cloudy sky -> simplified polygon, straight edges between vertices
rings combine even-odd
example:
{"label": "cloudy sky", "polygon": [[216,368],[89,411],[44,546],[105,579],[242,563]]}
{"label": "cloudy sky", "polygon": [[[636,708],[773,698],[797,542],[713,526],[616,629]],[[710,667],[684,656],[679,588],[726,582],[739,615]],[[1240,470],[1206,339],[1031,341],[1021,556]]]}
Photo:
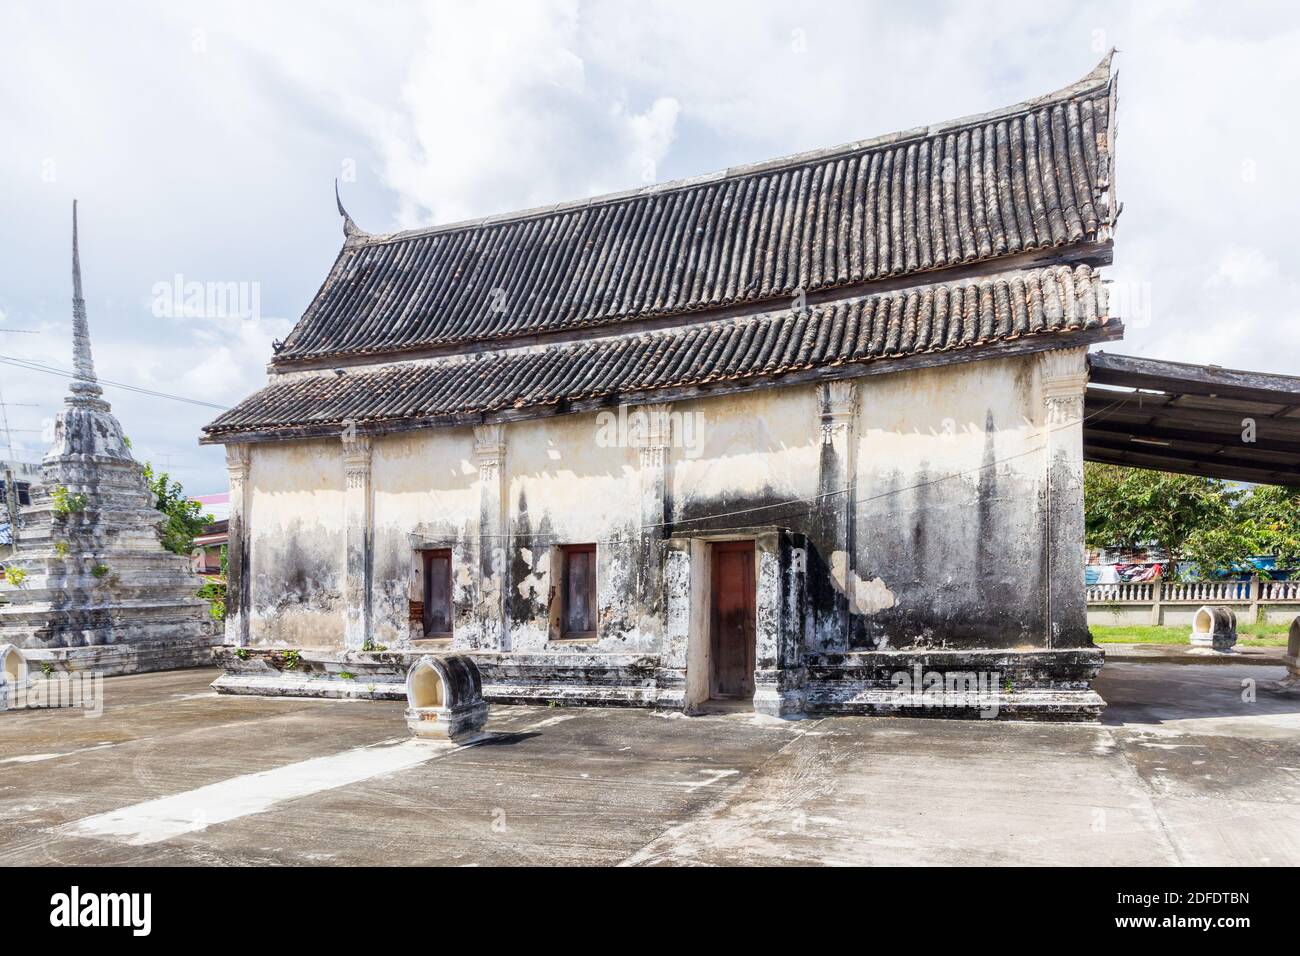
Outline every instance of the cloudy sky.
{"label": "cloudy sky", "polygon": [[[163,396],[112,386],[105,390],[140,456],[170,468],[193,494],[226,489],[222,452],[196,445],[201,425],[263,383],[272,339],[284,337],[317,288],[343,239],[331,192],[337,176],[352,217],[371,232],[444,222],[687,176],[992,109],[1065,86],[1086,74],[1112,45],[1121,51],[1117,187],[1124,205],[1112,270],[1130,332],[1112,351],[1300,374],[1300,183],[1294,97],[1300,86],[1300,14],[1293,5],[1136,2],[765,3],[757,0],[650,3],[517,0],[512,3],[362,3],[6,2],[0,8],[0,183],[0,355],[66,370],[70,365],[69,206],[80,198],[83,270],[99,377]],[[68,380],[0,362],[0,382],[18,458],[37,459]],[[226,308],[186,314],[188,283],[234,290]]]}

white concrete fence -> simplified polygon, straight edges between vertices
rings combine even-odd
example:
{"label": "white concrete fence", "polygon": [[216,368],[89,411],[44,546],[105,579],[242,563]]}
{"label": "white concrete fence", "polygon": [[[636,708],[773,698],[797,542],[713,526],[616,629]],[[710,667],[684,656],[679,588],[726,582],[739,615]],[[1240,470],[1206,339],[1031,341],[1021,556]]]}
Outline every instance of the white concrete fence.
{"label": "white concrete fence", "polygon": [[1087,585],[1088,623],[1092,625],[1143,625],[1190,626],[1195,610],[1204,605],[1224,605],[1234,609],[1241,623],[1287,623],[1300,614],[1300,580],[1278,581],[1261,581],[1257,576],[1248,581],[1206,581],[1200,582],[1156,581]]}

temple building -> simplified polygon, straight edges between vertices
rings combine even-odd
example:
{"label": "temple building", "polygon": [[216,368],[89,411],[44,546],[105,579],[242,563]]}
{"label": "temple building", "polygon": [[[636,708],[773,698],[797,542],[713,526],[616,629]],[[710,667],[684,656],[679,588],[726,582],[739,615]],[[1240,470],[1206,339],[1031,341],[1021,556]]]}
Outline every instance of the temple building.
{"label": "temple building", "polygon": [[165,515],[156,510],[147,484],[95,375],[82,287],[74,201],[72,251],[74,376],[55,423],[54,442],[42,461],[40,482],[23,508],[17,553],[3,558],[7,576],[0,579],[0,646],[14,644],[31,668],[45,664],[56,671],[93,671],[103,676],[208,664],[221,633],[210,616],[208,603],[195,596],[201,581],[189,569],[189,559],[164,549],[158,532]]}
{"label": "temple building", "polygon": [[271,360],[268,384],[206,427],[203,442],[225,445],[230,475],[228,639],[220,691],[400,697],[407,663],[434,648],[458,649],[475,657],[487,700],[650,706],[695,712],[726,702],[774,715],[895,711],[971,717],[980,707],[933,708],[920,686],[995,688],[1001,716],[1094,718],[1104,704],[1090,685],[1103,660],[1088,634],[1084,593],[1082,421],[1089,345],[1121,337],[1098,270],[1113,259],[1115,86],[1108,57],[1078,84],[1002,110],[677,182],[473,221],[384,235],[364,233],[342,209],[345,243],[313,301]]}

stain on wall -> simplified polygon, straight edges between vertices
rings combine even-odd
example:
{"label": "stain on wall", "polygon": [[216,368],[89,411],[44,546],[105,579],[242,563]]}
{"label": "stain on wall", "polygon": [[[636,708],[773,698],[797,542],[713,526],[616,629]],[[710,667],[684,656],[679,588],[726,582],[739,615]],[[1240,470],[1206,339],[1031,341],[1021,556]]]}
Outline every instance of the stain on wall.
{"label": "stain on wall", "polygon": [[[505,648],[516,653],[658,654],[668,626],[661,573],[666,540],[766,534],[779,527],[799,535],[799,580],[807,583],[800,605],[809,654],[833,655],[862,650],[1042,647],[1045,641],[1045,443],[1035,355],[858,379],[851,432],[834,431],[818,386],[804,385],[673,403],[675,420],[690,422],[667,451],[661,527],[642,529],[646,490],[639,447],[603,439],[596,414],[582,413],[506,425],[501,534],[482,539],[480,482],[472,428],[451,428],[377,437],[374,443],[371,631],[374,641],[398,648],[408,641],[413,562],[419,547],[451,547],[457,647],[492,647],[491,638],[478,632],[484,614],[506,613]],[[343,474],[337,442],[257,444],[252,451],[253,642],[323,647],[342,644]],[[598,639],[573,647],[555,639],[560,545],[597,542]],[[503,587],[501,602],[483,590],[480,567],[493,567]],[[684,573],[679,566],[667,583],[678,586]]]}
{"label": "stain on wall", "polygon": [[251,529],[250,556],[252,590],[250,604],[249,638],[251,645],[319,648],[342,646],[344,623],[344,469],[338,442],[310,441],[256,445],[250,461],[251,507],[246,522]]}

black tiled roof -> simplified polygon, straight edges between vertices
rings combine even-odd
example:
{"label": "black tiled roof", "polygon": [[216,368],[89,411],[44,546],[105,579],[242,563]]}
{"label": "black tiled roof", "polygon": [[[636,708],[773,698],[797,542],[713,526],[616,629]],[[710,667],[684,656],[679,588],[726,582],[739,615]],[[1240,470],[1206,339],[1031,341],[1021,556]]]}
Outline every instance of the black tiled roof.
{"label": "black tiled roof", "polygon": [[717,382],[765,378],[804,370],[892,360],[930,352],[972,351],[1001,342],[1048,333],[1058,338],[1101,326],[1108,319],[1104,286],[1088,265],[1070,268],[1064,266],[839,301],[798,314],[790,310],[571,344],[385,365],[369,371],[359,368],[281,376],[206,427],[209,441],[223,441],[236,434],[338,425],[350,419],[362,424],[398,420],[440,423],[477,421],[495,412],[556,406],[562,403]]}
{"label": "black tiled roof", "polygon": [[1112,102],[1109,57],[1084,80],[1060,92],[991,114],[678,184],[471,223],[387,236],[351,235],[324,284],[276,357],[276,361],[385,353],[559,331],[749,303],[760,309],[765,300],[978,261],[991,261],[1016,253],[1108,239],[1115,212],[1111,195]]}

